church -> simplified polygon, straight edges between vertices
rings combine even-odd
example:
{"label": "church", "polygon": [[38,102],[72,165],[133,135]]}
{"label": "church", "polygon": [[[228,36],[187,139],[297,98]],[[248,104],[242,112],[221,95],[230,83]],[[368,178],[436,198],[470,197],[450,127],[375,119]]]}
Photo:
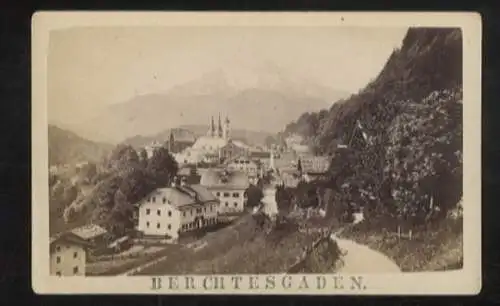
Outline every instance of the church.
{"label": "church", "polygon": [[227,116],[224,121],[224,125],[221,124],[221,118],[219,114],[218,124],[216,128],[214,122],[214,117],[211,117],[210,125],[206,136],[202,136],[197,139],[196,140],[192,147],[192,149],[205,151],[215,153],[221,148],[225,146],[229,142],[230,138],[229,132],[230,134],[229,120]]}
{"label": "church", "polygon": [[226,117],[223,124],[219,113],[218,123],[216,127],[213,115],[211,118],[208,130],[206,135],[197,138],[193,145],[175,156],[178,163],[182,165],[185,164],[196,164],[201,162],[216,163],[221,161],[243,153],[248,150],[246,145],[238,141],[232,141],[230,133],[230,122],[228,117]]}

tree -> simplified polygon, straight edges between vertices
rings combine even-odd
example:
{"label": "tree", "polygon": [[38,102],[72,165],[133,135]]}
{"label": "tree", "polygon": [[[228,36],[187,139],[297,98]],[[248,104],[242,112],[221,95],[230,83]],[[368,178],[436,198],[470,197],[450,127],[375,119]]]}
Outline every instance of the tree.
{"label": "tree", "polygon": [[146,149],[142,148],[139,152],[139,159],[142,167],[145,168],[147,167],[148,161],[148,155]]}
{"label": "tree", "polygon": [[165,147],[159,147],[154,150],[153,155],[148,162],[147,170],[155,185],[155,187],[169,185],[177,174],[178,170],[178,165],[173,157]]}
{"label": "tree", "polygon": [[252,185],[251,185],[246,189],[245,193],[247,198],[247,206],[252,208],[260,205],[264,195],[261,189],[256,186]]}
{"label": "tree", "polygon": [[461,90],[444,91],[434,92],[420,103],[407,103],[403,106],[404,112],[395,118],[389,130],[389,145],[386,152],[385,172],[387,177],[391,177],[392,185],[392,195],[400,215],[407,216],[425,216],[428,212],[431,197],[441,210],[442,216],[459,201],[462,195],[461,179],[462,175],[462,94]]}
{"label": "tree", "polygon": [[111,153],[108,159],[107,164],[107,170],[121,174],[125,173],[131,169],[139,164],[139,156],[135,150],[132,146],[120,144],[115,147]]}

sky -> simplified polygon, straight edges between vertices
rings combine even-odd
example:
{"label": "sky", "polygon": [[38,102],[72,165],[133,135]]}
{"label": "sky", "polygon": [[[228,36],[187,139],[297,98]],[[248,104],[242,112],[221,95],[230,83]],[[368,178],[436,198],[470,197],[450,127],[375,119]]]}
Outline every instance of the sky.
{"label": "sky", "polygon": [[379,73],[391,52],[400,46],[407,28],[286,27],[96,27],[92,28],[76,28],[51,31],[47,64],[48,78],[48,101],[49,123],[73,124],[91,117],[109,105],[124,102],[140,94],[167,92],[170,87],[188,82],[214,70],[222,70],[238,86],[250,85],[263,69],[257,68],[267,65],[286,73],[289,77],[298,76],[338,90],[354,93],[361,89]]}

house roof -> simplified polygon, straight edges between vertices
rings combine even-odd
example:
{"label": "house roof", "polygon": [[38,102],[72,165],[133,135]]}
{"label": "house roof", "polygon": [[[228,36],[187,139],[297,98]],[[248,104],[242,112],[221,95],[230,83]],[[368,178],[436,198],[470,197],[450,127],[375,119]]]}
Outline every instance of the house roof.
{"label": "house roof", "polygon": [[245,149],[250,149],[250,146],[249,146],[242,141],[238,140],[231,140],[231,144],[232,142],[235,146]]}
{"label": "house roof", "polygon": [[253,151],[249,154],[251,158],[270,158],[271,154],[272,153],[263,151],[261,152],[257,151]]}
{"label": "house roof", "polygon": [[217,198],[209,191],[205,187],[198,185],[190,185],[171,187],[159,188],[150,193],[150,194],[139,203],[140,204],[144,203],[146,199],[154,196],[158,196],[165,197],[168,204],[173,206],[179,208],[190,205],[201,204],[217,201]]}
{"label": "house roof", "polygon": [[107,233],[107,231],[103,228],[95,224],[90,224],[80,227],[76,228],[72,230],[71,229],[71,233],[85,240],[91,239],[96,237],[101,236]]}
{"label": "house roof", "polygon": [[238,189],[246,189],[250,185],[248,177],[244,172],[236,171],[230,172],[226,171],[222,171],[214,169],[208,169],[201,177],[200,184],[208,188],[215,187],[220,187]]}
{"label": "house roof", "polygon": [[50,248],[52,249],[55,245],[57,243],[61,243],[74,245],[78,245],[84,247],[88,247],[92,246],[92,244],[86,240],[78,236],[71,232],[62,232],[50,237]]}
{"label": "house roof", "polygon": [[183,167],[178,170],[178,175],[183,176],[187,176],[191,174],[191,169],[188,167]]}
{"label": "house roof", "polygon": [[202,136],[197,139],[196,140],[192,147],[194,149],[203,149],[207,148],[218,149],[224,147],[227,143],[226,139],[221,138],[204,136]]}

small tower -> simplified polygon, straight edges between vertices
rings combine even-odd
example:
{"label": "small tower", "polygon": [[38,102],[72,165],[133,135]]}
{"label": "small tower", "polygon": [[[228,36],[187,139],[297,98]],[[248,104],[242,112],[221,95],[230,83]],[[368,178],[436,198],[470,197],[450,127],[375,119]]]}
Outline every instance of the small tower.
{"label": "small tower", "polygon": [[212,137],[216,136],[215,135],[215,126],[213,117],[212,115],[210,124],[207,134],[207,136]]}
{"label": "small tower", "polygon": [[218,122],[217,133],[217,137],[218,137],[222,138],[224,133],[223,132],[223,127],[222,127],[220,114],[219,112]]}
{"label": "small tower", "polygon": [[271,149],[270,156],[270,169],[274,171],[275,170],[274,159],[274,151],[275,150]]}
{"label": "small tower", "polygon": [[168,148],[170,153],[173,153],[175,141],[172,129],[170,132],[169,141],[169,148]]}
{"label": "small tower", "polygon": [[224,123],[223,133],[223,137],[225,140],[229,140],[230,136],[230,122],[227,116],[226,117]]}

